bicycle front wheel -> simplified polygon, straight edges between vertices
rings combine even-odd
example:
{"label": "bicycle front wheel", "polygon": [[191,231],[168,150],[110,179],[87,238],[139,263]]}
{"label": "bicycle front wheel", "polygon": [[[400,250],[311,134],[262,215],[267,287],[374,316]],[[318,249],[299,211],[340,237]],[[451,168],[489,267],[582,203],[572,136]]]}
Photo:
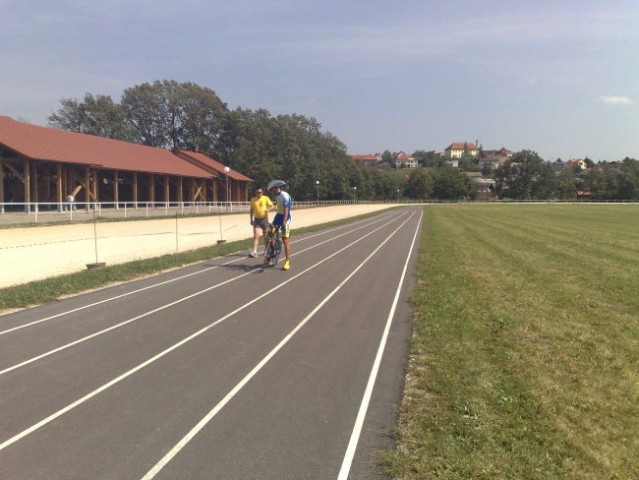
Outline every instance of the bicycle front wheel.
{"label": "bicycle front wheel", "polygon": [[272,258],[272,264],[275,265],[278,263],[279,258],[281,251],[282,245],[282,241],[278,238],[275,243],[275,246],[273,247]]}
{"label": "bicycle front wheel", "polygon": [[274,244],[270,241],[266,243],[264,251],[265,263],[270,263],[270,261],[273,256],[274,250],[273,245]]}

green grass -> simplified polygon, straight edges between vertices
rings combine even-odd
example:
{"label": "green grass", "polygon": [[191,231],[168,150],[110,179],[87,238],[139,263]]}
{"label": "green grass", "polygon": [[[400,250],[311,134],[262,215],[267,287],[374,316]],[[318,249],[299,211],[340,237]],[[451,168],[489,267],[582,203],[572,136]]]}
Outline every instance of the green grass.
{"label": "green grass", "polygon": [[[136,261],[58,276],[50,279],[35,281],[22,285],[0,289],[0,315],[3,310],[24,308],[30,306],[56,301],[62,297],[105,286],[112,283],[125,281],[198,262],[240,251],[250,249],[252,239],[245,240],[225,243],[177,254],[171,254],[149,259]],[[382,211],[309,227],[294,230],[293,236],[323,229],[378,215]]]}
{"label": "green grass", "polygon": [[469,205],[426,207],[417,286],[412,298],[415,325],[396,450],[382,453],[380,462],[386,474],[396,479],[639,479],[639,268],[639,205]]}

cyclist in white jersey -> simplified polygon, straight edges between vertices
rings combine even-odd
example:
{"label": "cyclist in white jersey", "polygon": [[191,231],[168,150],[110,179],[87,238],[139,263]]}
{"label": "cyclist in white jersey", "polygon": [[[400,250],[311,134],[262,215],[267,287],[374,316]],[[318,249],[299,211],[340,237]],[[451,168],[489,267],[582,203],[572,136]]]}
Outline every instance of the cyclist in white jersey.
{"label": "cyclist in white jersey", "polygon": [[290,266],[290,244],[289,240],[290,236],[290,223],[291,217],[290,213],[291,209],[291,198],[289,194],[281,189],[285,186],[285,182],[281,180],[273,180],[268,185],[268,190],[274,194],[276,199],[276,214],[273,220],[273,225],[281,226],[282,238],[286,258],[282,270],[289,270]]}

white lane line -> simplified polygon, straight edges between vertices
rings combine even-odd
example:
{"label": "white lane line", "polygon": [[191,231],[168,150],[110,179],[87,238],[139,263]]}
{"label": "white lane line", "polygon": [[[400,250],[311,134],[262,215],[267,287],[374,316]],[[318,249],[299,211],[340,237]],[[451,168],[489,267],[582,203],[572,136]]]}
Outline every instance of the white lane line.
{"label": "white lane line", "polygon": [[[257,273],[256,269],[207,288],[189,295],[137,316],[88,335],[81,338],[58,347],[14,365],[6,368],[0,371],[0,376],[67,349],[117,329],[153,314],[181,303],[195,297],[242,278],[250,274]],[[371,225],[370,224],[361,226],[357,228],[332,237],[314,245],[295,254],[298,255],[307,251],[318,247],[324,244]],[[222,265],[227,265],[239,260],[235,260]],[[183,278],[191,275],[185,275]]]}
{"label": "white lane line", "polygon": [[368,381],[349,442],[340,470],[337,480],[347,480],[348,478],[361,433],[372,395],[373,389],[377,378],[383,355],[403,284],[405,279],[410,258],[415,245],[419,229],[423,216],[423,211],[419,219],[416,230],[414,234],[411,246],[408,252],[403,270],[389,314],[386,323],[369,377]]}
{"label": "white lane line", "polygon": [[196,338],[212,328],[279,289],[337,255],[394,221],[393,219],[387,223],[382,225],[340,249],[299,273],[231,312],[209,325],[196,332],[144,362],[126,372],[68,405],[59,410],[0,444],[0,451],[39,429],[80,405],[161,358],[190,341]]}
{"label": "white lane line", "polygon": [[[5,330],[0,332],[0,336],[45,322],[70,314],[74,313],[106,303],[113,301],[141,292],[193,276],[205,273],[211,270],[243,260],[243,258],[231,260],[231,261],[203,269],[155,284],[112,297],[108,298],[70,310]],[[307,236],[291,243],[296,243],[335,231],[346,227],[352,225],[366,221],[368,219],[337,227],[317,234]],[[390,214],[383,214],[368,225],[377,223]],[[359,229],[364,228],[366,225],[357,228]]]}
{"label": "white lane line", "polygon": [[339,292],[344,285],[394,236],[400,228],[412,218],[412,214],[396,229],[374,250],[333,290],[296,326],[232,389],[228,392],[226,396],[217,404],[159,461],[143,476],[141,480],[151,480],[213,419],[252,378],[256,376],[259,372],[291,339],[335,294]]}

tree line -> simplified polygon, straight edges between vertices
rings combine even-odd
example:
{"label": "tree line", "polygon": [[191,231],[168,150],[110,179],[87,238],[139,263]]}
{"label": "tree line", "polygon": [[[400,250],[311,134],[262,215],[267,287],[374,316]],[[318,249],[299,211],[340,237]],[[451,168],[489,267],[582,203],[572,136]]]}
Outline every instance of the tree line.
{"label": "tree line", "polygon": [[[448,166],[444,160],[430,152],[416,151],[415,156],[423,167],[412,169],[390,169],[390,152],[384,152],[381,168],[364,167],[348,157],[346,146],[339,138],[324,130],[316,119],[297,114],[273,115],[266,109],[229,109],[213,90],[190,82],[180,83],[173,80],[157,81],[126,88],[118,103],[107,95],[86,94],[82,100],[67,98],[60,100],[61,107],[49,116],[49,124],[56,128],[167,149],[182,149],[200,152],[254,179],[256,186],[265,186],[271,179],[280,178],[287,182],[289,191],[295,200],[392,200],[396,199],[439,200],[475,199],[477,195],[475,185],[462,170]],[[511,161],[490,173],[495,178],[494,191],[495,196],[523,199],[570,198],[580,189],[592,191],[593,198],[637,198],[638,167],[635,160],[625,159],[622,169],[603,168],[585,176],[556,175],[548,164],[542,161],[535,152],[525,151],[515,155]],[[475,168],[471,159],[461,159],[466,170]]]}
{"label": "tree line", "polygon": [[584,166],[567,164],[558,159],[554,164],[544,161],[535,152],[525,150],[514,155],[512,159],[499,167],[493,172],[495,183],[495,193],[500,198],[508,198],[520,200],[570,200],[581,199],[604,200],[639,200],[639,161],[627,157],[621,161],[595,163],[586,158]]}

